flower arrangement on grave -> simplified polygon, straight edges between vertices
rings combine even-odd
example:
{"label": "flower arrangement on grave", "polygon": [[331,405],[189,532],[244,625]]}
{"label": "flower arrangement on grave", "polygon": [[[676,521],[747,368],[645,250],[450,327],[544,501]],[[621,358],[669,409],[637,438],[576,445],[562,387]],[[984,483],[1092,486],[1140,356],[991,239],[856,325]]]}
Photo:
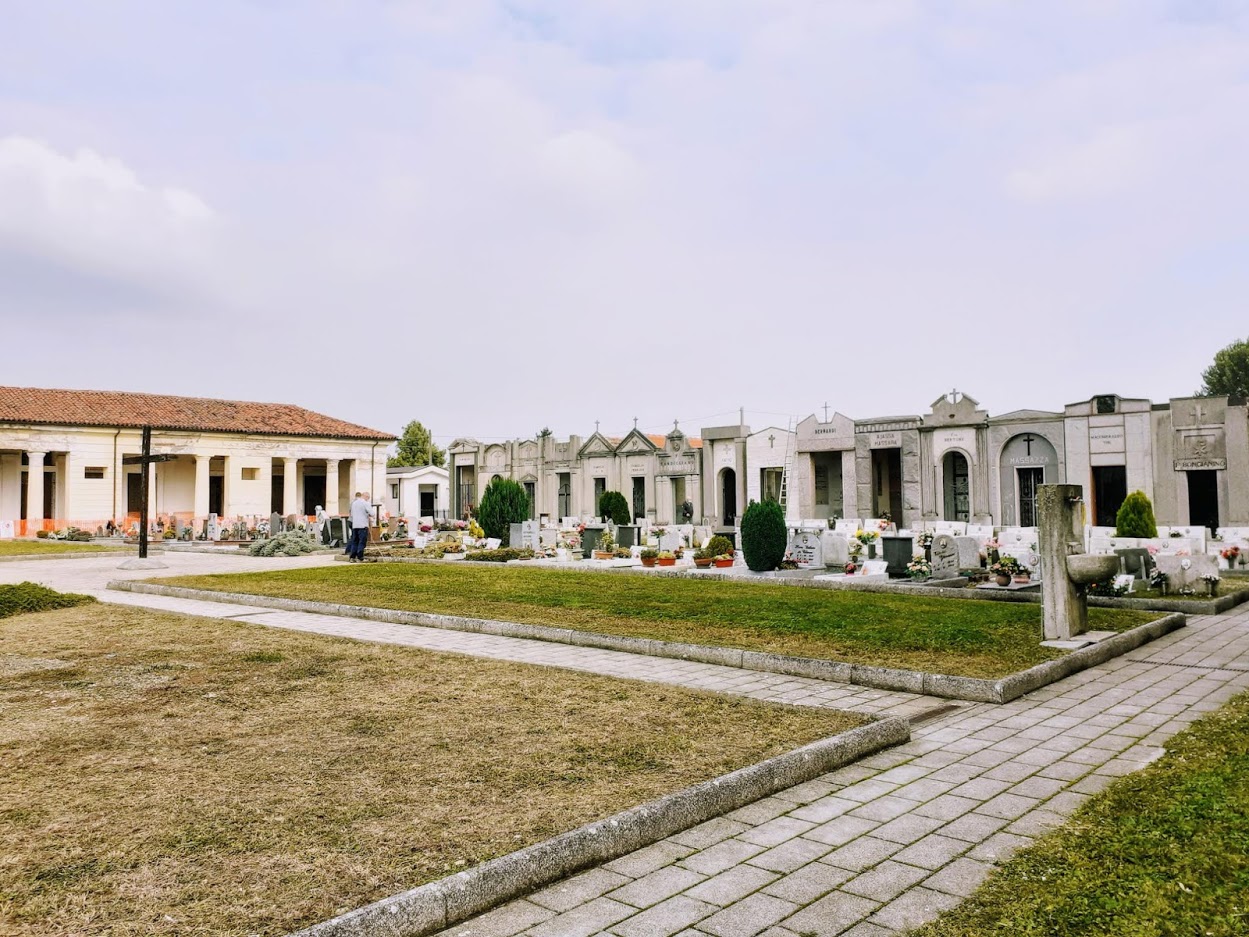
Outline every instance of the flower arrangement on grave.
{"label": "flower arrangement on grave", "polygon": [[615,540],[610,528],[603,528],[599,535],[595,548],[596,552],[600,552],[609,553],[613,551],[615,546]]}
{"label": "flower arrangement on grave", "polygon": [[878,522],[878,528],[881,533],[888,531],[892,524],[892,519],[890,515],[886,513]]}
{"label": "flower arrangement on grave", "polygon": [[657,553],[657,560],[659,565],[664,566],[670,566],[675,565],[676,559],[675,554],[671,551],[664,550]]}
{"label": "flower arrangement on grave", "polygon": [[1211,597],[1215,596],[1217,591],[1218,585],[1221,580],[1220,576],[1216,574],[1208,574],[1201,577],[1203,582],[1206,583],[1209,593]]}
{"label": "flower arrangement on grave", "polygon": [[1229,569],[1233,568],[1238,564],[1240,557],[1240,547],[1234,545],[1220,551],[1220,555],[1228,564]]}
{"label": "flower arrangement on grave", "polygon": [[853,575],[857,568],[857,564],[854,562],[847,562],[844,567],[844,571],[846,575]]}
{"label": "flower arrangement on grave", "polygon": [[647,548],[640,551],[639,556],[643,566],[650,567],[654,566],[659,556],[659,551]]}
{"label": "flower arrangement on grave", "polygon": [[1086,595],[1093,596],[1111,598],[1115,598],[1120,597],[1126,594],[1128,590],[1127,586],[1118,586],[1113,581],[1105,583],[1091,583],[1087,586]]}
{"label": "flower arrangement on grave", "polygon": [[721,553],[713,556],[713,563],[718,568],[727,568],[732,566],[734,562],[734,555],[731,553]]}
{"label": "flower arrangement on grave", "polygon": [[989,566],[989,572],[997,576],[1001,576],[1012,577],[1022,571],[1023,567],[1015,557],[1011,556],[1005,556],[1000,558]]}
{"label": "flower arrangement on grave", "polygon": [[865,530],[861,528],[856,530],[855,537],[860,543],[866,546],[872,544],[879,536],[879,531],[871,530]]}
{"label": "flower arrangement on grave", "polygon": [[485,538],[485,531],[475,519],[470,518],[467,525],[467,529],[470,536],[477,539]]}
{"label": "flower arrangement on grave", "polygon": [[462,519],[454,522],[454,529],[463,531],[468,528],[468,519]]}
{"label": "flower arrangement on grave", "polygon": [[1156,555],[1160,552],[1160,548],[1156,545],[1152,544],[1148,544],[1145,548],[1151,557]]}
{"label": "flower arrangement on grave", "polygon": [[862,553],[864,548],[864,546],[859,540],[855,539],[848,544],[848,553],[852,560],[857,560]]}
{"label": "flower arrangement on grave", "polygon": [[1149,582],[1150,588],[1156,590],[1165,595],[1168,579],[1167,574],[1159,570],[1155,569],[1150,578]]}
{"label": "flower arrangement on grave", "polygon": [[932,568],[931,564],[927,559],[924,554],[919,553],[914,555],[912,560],[907,564],[907,572],[910,577],[915,580],[926,579],[930,577],[932,573]]}
{"label": "flower arrangement on grave", "polygon": [[778,569],[783,570],[797,570],[799,566],[798,562],[787,554],[781,561],[778,566]]}
{"label": "flower arrangement on grave", "polygon": [[1173,530],[1167,535],[1171,538],[1179,538],[1183,536],[1182,531]]}
{"label": "flower arrangement on grave", "polygon": [[925,530],[914,533],[914,542],[915,546],[921,549],[927,549],[931,547],[935,536],[933,531]]}

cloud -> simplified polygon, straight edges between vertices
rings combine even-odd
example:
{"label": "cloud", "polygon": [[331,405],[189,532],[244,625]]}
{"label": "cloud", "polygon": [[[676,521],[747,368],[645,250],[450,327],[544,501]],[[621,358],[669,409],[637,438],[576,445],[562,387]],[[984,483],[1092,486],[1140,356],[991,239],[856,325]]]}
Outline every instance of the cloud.
{"label": "cloud", "polygon": [[78,275],[91,275],[113,280],[167,283],[202,277],[213,250],[219,219],[201,197],[183,188],[145,183],[125,162],[84,147],[67,154],[37,139],[21,136],[0,137],[0,249],[36,257],[46,264],[63,266]]}

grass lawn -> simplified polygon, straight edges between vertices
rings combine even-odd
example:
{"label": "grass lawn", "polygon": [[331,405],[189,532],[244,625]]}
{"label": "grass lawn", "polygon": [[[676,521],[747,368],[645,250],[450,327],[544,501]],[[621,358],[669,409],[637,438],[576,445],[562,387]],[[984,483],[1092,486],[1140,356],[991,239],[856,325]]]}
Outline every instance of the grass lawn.
{"label": "grass lawn", "polygon": [[1249,695],[1244,695],[1172,739],[1164,758],[1121,780],[1085,805],[1070,823],[1020,853],[993,874],[972,897],[911,937],[982,937],[989,934],[1016,937],[1045,937],[1201,935],[1224,937],[1249,934]]}
{"label": "grass lawn", "polygon": [[[469,568],[451,564],[370,564],[273,572],[160,579],[162,584],[532,623],[674,641],[699,643],[979,677],[1000,677],[1062,654],[1042,646],[1041,605],[799,588],[780,585],[518,568]],[[1120,631],[1158,616],[1147,612],[1090,608],[1090,627]]]}
{"label": "grass lawn", "polygon": [[857,717],[828,710],[785,707],[686,690],[530,666],[286,632],[238,622],[196,619],[109,604],[0,619],[0,934],[279,935],[653,798],[860,724]]}
{"label": "grass lawn", "polygon": [[106,550],[117,550],[117,546],[108,546],[76,541],[42,540],[0,540],[0,556],[42,555],[77,552],[81,553],[98,552]]}

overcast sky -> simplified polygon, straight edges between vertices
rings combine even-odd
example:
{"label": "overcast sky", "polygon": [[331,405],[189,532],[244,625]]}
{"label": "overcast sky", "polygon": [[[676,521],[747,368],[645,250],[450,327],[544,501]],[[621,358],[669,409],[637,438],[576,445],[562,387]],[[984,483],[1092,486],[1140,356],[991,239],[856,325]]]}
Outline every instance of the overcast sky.
{"label": "overcast sky", "polygon": [[562,435],[640,426],[653,431],[729,423],[740,405],[755,428],[830,407],[854,417],[920,412],[954,386],[997,414],[1019,408],[1054,409],[1101,392],[1164,399],[1193,392],[1214,352],[1249,331],[1249,0],[1075,0],[1071,2],[752,0],[512,0],[181,2],[0,0],[0,384],[131,390],[290,402],[391,431],[418,417],[440,438],[530,436],[544,425]]}

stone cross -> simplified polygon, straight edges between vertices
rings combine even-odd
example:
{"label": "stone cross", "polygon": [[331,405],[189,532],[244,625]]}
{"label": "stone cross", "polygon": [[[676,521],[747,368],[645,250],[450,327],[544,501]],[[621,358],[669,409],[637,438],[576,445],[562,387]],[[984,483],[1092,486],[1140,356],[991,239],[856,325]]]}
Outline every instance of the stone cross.
{"label": "stone cross", "polygon": [[1191,411],[1195,423],[1199,425],[1207,413],[1200,403],[1196,403]]}
{"label": "stone cross", "polygon": [[776,437],[774,435],[769,435],[768,439],[770,444],[770,448],[774,448],[774,442]]}
{"label": "stone cross", "polygon": [[827,423],[829,419],[829,405],[826,401],[823,407],[825,417],[824,422]]}

